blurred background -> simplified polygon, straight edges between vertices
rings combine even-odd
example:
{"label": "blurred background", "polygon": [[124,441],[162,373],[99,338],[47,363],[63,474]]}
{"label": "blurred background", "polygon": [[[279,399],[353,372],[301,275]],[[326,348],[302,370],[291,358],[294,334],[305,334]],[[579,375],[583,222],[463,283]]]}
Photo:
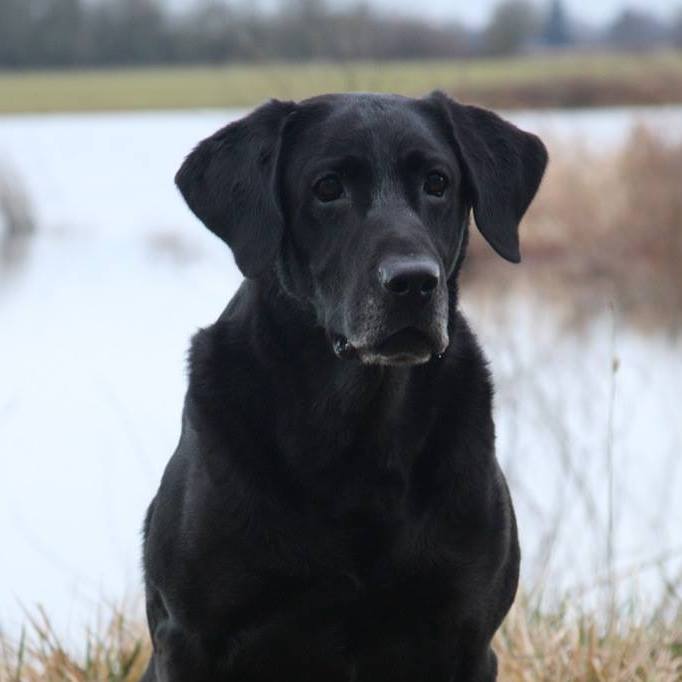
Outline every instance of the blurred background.
{"label": "blurred background", "polygon": [[319,0],[0,0],[0,617],[1,650],[9,650],[27,623],[65,642],[82,642],[85,627],[99,625],[123,607],[134,621],[141,612],[140,526],[179,433],[189,335],[216,318],[241,280],[227,249],[193,218],[172,185],[175,171],[194,143],[269,97],[296,99],[326,91],[389,91],[418,96],[438,87],[462,101],[490,107],[546,140],[552,159],[544,184],[522,227],[523,264],[504,264],[474,233],[462,285],[462,304],[486,350],[495,376],[499,458],[508,476],[519,518],[523,557],[521,601],[529,613],[597,614],[602,625],[632,613],[639,624],[679,623],[682,588],[682,61],[682,4],[677,0],[481,0],[477,3]]}

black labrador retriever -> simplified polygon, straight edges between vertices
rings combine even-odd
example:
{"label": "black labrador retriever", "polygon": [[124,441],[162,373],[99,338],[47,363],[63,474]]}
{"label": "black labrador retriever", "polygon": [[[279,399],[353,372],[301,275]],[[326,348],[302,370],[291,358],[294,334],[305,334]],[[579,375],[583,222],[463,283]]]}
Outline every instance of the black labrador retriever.
{"label": "black labrador retriever", "polygon": [[512,502],[495,456],[491,382],[484,357],[457,306],[457,277],[466,248],[470,210],[485,238],[504,259],[519,262],[518,225],[539,186],[548,157],[541,141],[488,111],[458,103],[438,92],[422,99],[370,94],[324,95],[298,103],[271,101],[201,142],[182,164],[175,181],[195,216],[229,245],[246,280],[216,322],[193,337],[181,438],[146,517],[144,541],[147,610],[154,651],[144,682],[489,682],[496,679],[496,660],[489,643],[513,601],[518,581],[519,550]]}

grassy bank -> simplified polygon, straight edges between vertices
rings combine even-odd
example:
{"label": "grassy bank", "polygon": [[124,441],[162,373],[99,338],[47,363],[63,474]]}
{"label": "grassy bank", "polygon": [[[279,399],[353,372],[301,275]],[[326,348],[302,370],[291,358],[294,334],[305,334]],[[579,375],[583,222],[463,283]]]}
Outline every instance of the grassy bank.
{"label": "grassy bank", "polygon": [[[682,617],[667,623],[639,623],[634,617],[616,622],[605,628],[589,615],[571,617],[563,612],[544,614],[535,612],[524,599],[520,598],[497,635],[494,645],[499,661],[499,679],[505,682],[674,682],[682,681]],[[150,647],[143,624],[118,613],[101,632],[89,634],[84,640],[80,656],[68,653],[50,627],[47,617],[39,615],[18,643],[0,637],[0,682],[137,682],[144,670],[150,653]]]}
{"label": "grassy bank", "polygon": [[250,106],[270,97],[300,99],[320,92],[341,91],[382,91],[416,95],[439,87],[462,99],[496,107],[585,106],[682,102],[682,53],[666,52],[647,55],[598,55],[578,54],[499,59],[373,63],[368,62],[240,65],[216,67],[37,72],[0,72],[0,113],[124,110],[146,110]]}
{"label": "grassy bank", "polygon": [[682,175],[682,143],[670,144],[646,128],[636,128],[622,148],[606,153],[599,153],[580,145],[550,144],[550,164],[537,197],[524,220],[521,230],[523,267],[510,266],[497,257],[474,229],[464,273],[470,287],[485,287],[490,283],[499,288],[526,285],[548,297],[557,309],[564,303],[571,323],[579,323],[602,310],[604,301],[609,301],[626,321],[644,329],[666,329],[678,331],[682,328],[682,197],[679,186]]}

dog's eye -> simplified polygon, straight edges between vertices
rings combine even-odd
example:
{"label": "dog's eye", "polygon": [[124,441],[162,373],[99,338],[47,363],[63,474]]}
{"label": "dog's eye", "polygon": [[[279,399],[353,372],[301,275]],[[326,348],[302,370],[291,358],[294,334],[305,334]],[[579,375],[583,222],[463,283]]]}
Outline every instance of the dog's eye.
{"label": "dog's eye", "polygon": [[339,178],[334,175],[327,175],[316,182],[313,189],[315,195],[321,202],[331,202],[341,197],[344,191],[343,186]]}
{"label": "dog's eye", "polygon": [[427,176],[424,186],[424,191],[428,194],[433,196],[442,197],[448,185],[448,178],[440,172],[430,172]]}

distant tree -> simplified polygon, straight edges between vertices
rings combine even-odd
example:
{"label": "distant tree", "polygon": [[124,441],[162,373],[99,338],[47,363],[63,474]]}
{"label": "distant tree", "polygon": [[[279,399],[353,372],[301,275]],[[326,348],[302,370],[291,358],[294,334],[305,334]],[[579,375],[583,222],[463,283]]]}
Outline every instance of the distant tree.
{"label": "distant tree", "polygon": [[375,59],[382,52],[378,42],[375,28],[377,16],[367,2],[360,2],[335,18],[335,53],[337,58],[344,61],[351,60],[361,55],[365,58]]}
{"label": "distant tree", "polygon": [[279,11],[275,31],[278,49],[282,56],[295,59],[312,59],[324,54],[326,50],[333,49],[336,37],[329,9],[324,0],[292,0],[281,5]]}
{"label": "distant tree", "polygon": [[234,58],[251,58],[258,55],[257,41],[251,33],[251,23],[246,15],[239,13],[223,0],[199,0],[187,12],[172,23],[173,59],[181,62],[218,63]]}
{"label": "distant tree", "polygon": [[565,46],[571,42],[570,32],[567,19],[562,0],[552,0],[550,4],[549,10],[544,30],[544,42],[548,45],[554,47],[560,47]]}
{"label": "distant tree", "polygon": [[33,49],[29,39],[32,25],[30,8],[29,3],[24,0],[0,0],[0,64],[10,68],[32,63],[31,53]]}
{"label": "distant tree", "polygon": [[67,66],[79,63],[84,56],[84,41],[83,37],[84,19],[84,11],[80,0],[43,0],[42,12],[33,20],[33,43],[37,60],[42,64],[57,66]]}
{"label": "distant tree", "polygon": [[535,6],[527,0],[506,0],[496,6],[485,33],[485,41],[488,51],[493,54],[504,55],[517,53],[523,50],[538,34],[541,23],[539,15]]}
{"label": "distant tree", "polygon": [[[457,24],[432,23],[415,17],[402,17],[374,8],[369,0],[357,0],[343,4],[335,0],[279,0],[266,11],[258,0],[193,0],[184,12],[170,11],[170,0],[0,0],[0,68],[64,67],[79,65],[136,65],[174,63],[221,63],[234,60],[283,59],[295,60],[404,59],[467,56],[481,49],[481,42],[475,44],[473,34]],[[529,1],[505,2],[491,28],[490,38],[496,52],[519,50],[535,30],[535,22]]]}
{"label": "distant tree", "polygon": [[674,46],[678,48],[682,49],[682,6],[678,11],[673,23],[671,31],[671,38]]}
{"label": "distant tree", "polygon": [[161,63],[170,60],[172,53],[169,29],[165,9],[159,0],[109,0],[93,6],[89,16],[88,29],[88,49],[95,63],[110,64],[138,64]]}
{"label": "distant tree", "polygon": [[384,59],[423,59],[437,57],[451,57],[467,55],[469,49],[466,33],[463,28],[456,24],[445,28],[419,22],[404,18],[399,18],[388,20],[378,18],[374,26],[375,41],[379,50],[377,57]]}
{"label": "distant tree", "polygon": [[635,50],[647,49],[665,42],[667,38],[666,31],[662,23],[651,14],[641,10],[625,9],[616,18],[607,31],[607,41],[614,46],[622,49]]}

